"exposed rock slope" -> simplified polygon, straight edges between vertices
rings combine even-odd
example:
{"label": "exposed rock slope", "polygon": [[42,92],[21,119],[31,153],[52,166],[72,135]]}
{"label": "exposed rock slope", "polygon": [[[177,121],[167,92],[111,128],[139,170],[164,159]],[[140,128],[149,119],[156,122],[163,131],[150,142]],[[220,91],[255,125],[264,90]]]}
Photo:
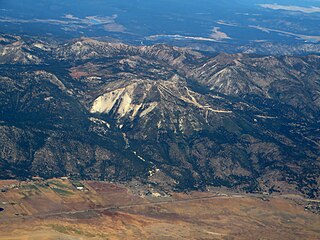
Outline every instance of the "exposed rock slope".
{"label": "exposed rock slope", "polygon": [[11,40],[0,47],[1,88],[0,93],[1,128],[0,169],[3,177],[25,177],[36,175],[47,177],[69,175],[86,178],[95,178],[113,180],[128,180],[134,178],[163,188],[186,189],[204,189],[208,185],[224,186],[252,191],[266,191],[301,192],[315,198],[319,194],[320,118],[320,57],[315,55],[303,57],[276,57],[254,56],[242,54],[210,56],[184,49],[159,45],[147,47],[135,47],[122,44],[105,43],[89,39],[80,39],[64,44],[39,43],[31,40],[25,42],[21,39]]}

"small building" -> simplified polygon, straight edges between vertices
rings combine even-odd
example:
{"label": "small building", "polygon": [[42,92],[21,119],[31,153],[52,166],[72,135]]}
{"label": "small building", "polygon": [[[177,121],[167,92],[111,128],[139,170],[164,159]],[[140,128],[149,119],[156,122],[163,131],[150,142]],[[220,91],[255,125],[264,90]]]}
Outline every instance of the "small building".
{"label": "small building", "polygon": [[159,197],[163,196],[159,193],[157,192],[152,192],[152,196],[155,197],[159,198]]}
{"label": "small building", "polygon": [[84,190],[84,187],[79,186],[75,188],[78,188],[76,189],[80,191]]}

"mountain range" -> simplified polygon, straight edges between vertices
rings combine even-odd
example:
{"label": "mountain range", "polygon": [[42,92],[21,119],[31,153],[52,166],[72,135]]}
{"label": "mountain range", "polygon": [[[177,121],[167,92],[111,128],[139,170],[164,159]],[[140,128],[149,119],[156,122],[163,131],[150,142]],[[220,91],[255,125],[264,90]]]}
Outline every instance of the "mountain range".
{"label": "mountain range", "polygon": [[38,176],[46,178],[66,176],[84,179],[95,179],[120,182],[134,180],[165,190],[187,191],[192,190],[204,190],[210,186],[225,187],[252,192],[264,192],[301,193],[312,198],[319,197],[320,171],[320,55],[294,56],[270,56],[251,54],[215,54],[159,44],[150,46],[133,46],[84,38],[64,42],[2,34],[0,38],[0,178],[27,178]]}

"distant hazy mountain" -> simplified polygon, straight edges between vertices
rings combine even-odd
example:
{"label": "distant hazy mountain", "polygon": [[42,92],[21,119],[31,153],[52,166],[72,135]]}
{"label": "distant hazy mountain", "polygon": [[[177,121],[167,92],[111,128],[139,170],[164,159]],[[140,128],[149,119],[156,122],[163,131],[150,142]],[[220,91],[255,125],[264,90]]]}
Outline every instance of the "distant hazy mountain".
{"label": "distant hazy mountain", "polygon": [[266,0],[222,0],[218,1],[206,0],[193,1],[189,0],[159,0],[155,1],[141,0],[79,0],[75,2],[67,0],[12,0],[10,1],[0,1],[0,33],[6,33],[24,35],[43,36],[68,39],[84,36],[105,38],[109,41],[119,41],[135,45],[151,45],[160,43],[190,47],[201,50],[233,53],[286,54],[312,54],[320,52],[320,33],[319,29],[320,15],[320,2],[315,0],[280,0],[276,1]]}

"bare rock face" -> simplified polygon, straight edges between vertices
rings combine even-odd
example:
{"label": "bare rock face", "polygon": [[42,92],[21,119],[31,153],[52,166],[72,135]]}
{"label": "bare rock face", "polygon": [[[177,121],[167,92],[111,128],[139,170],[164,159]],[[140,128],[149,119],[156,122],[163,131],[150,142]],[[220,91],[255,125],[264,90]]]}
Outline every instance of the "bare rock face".
{"label": "bare rock face", "polygon": [[[3,43],[0,47],[0,83],[0,142],[0,169],[2,178],[15,177],[25,178],[34,175],[49,177],[68,175],[79,178],[124,181],[135,179],[159,187],[179,190],[204,189],[208,186],[224,186],[248,191],[291,192],[301,192],[311,197],[319,196],[319,164],[320,142],[319,124],[320,114],[320,56],[291,57],[257,56],[242,54],[222,54],[211,56],[185,49],[160,45],[144,47],[136,47],[87,39],[80,39],[64,44],[18,40]],[[20,51],[31,53],[33,57],[27,59]],[[13,61],[15,54],[22,57]],[[20,48],[14,48],[12,44],[18,44]]]}

